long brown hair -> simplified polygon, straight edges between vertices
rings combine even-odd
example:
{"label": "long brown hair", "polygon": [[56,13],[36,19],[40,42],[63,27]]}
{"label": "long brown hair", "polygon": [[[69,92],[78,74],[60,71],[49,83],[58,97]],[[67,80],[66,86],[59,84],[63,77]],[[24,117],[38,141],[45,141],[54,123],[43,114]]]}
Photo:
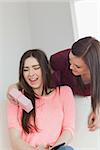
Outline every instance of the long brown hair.
{"label": "long brown hair", "polygon": [[91,103],[93,111],[95,111],[98,105],[100,105],[100,42],[96,39],[90,36],[89,37],[85,37],[81,39],[80,39],[73,44],[72,47],[72,51],[73,55],[78,56],[76,57],[81,57],[87,65],[90,71],[91,79],[91,84],[90,82],[91,88],[91,92],[90,90],[91,96]]}
{"label": "long brown hair", "polygon": [[[50,87],[51,75],[49,64],[46,54],[41,50],[37,49],[32,49],[27,51],[22,55],[20,62],[19,69],[19,78],[18,89],[22,91],[24,91],[24,95],[30,99],[33,105],[33,109],[32,111],[28,113],[23,110],[22,119],[22,126],[24,130],[26,133],[30,133],[32,128],[34,128],[36,131],[38,131],[38,128],[35,121],[36,115],[35,99],[38,98],[35,94],[33,90],[27,83],[24,78],[23,73],[24,64],[26,59],[30,57],[35,57],[38,62],[42,71],[43,83],[43,92],[44,90],[46,94],[49,87]],[[34,125],[34,127],[33,126],[33,125],[31,125],[29,121],[31,115],[32,117],[33,115]]]}

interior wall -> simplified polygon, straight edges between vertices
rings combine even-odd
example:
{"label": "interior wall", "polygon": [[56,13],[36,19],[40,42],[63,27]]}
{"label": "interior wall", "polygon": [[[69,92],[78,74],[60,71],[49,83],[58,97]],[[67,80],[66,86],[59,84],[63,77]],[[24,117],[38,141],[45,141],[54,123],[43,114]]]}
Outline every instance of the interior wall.
{"label": "interior wall", "polygon": [[67,48],[65,47],[70,47],[74,37],[73,36],[73,30],[71,16],[70,7],[68,2],[58,2],[54,1],[56,2],[41,2],[31,3],[30,6],[30,14],[31,20],[30,18],[31,26],[32,43],[32,47],[37,47],[42,49],[46,51],[47,55],[49,56],[53,53],[60,50]]}
{"label": "interior wall", "polygon": [[30,48],[31,47],[30,28],[28,17],[28,4],[26,3],[9,3],[5,2],[7,3],[0,3],[0,51],[1,61],[0,66],[1,70],[0,77],[1,84],[0,89],[0,100],[4,100],[6,97],[6,92],[8,85],[16,81],[18,77],[18,70],[19,60],[21,55],[25,50]]}
{"label": "interior wall", "polygon": [[21,3],[13,2],[5,2],[0,3],[0,50],[1,62],[0,66],[2,69],[0,76],[1,85],[0,88],[0,100],[2,100],[6,99],[6,93],[8,86],[12,83],[16,82],[18,79],[18,71],[19,61],[22,54],[24,52],[28,49],[33,48],[40,48],[44,50],[47,53],[48,57],[53,53],[68,47],[72,44],[74,39],[73,32],[71,16],[71,14],[69,6],[69,2],[65,1],[46,2],[33,2],[33,1],[28,3],[26,2]]}

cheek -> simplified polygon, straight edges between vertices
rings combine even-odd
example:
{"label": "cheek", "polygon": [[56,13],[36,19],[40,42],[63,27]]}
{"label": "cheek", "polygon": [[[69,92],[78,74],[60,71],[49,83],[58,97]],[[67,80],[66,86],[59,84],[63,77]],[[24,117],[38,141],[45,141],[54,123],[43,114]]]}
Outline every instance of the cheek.
{"label": "cheek", "polygon": [[40,81],[43,82],[43,77],[41,72],[40,77]]}
{"label": "cheek", "polygon": [[80,75],[84,72],[82,71],[84,70],[76,68],[74,71]]}
{"label": "cheek", "polygon": [[87,69],[81,69],[80,71],[79,69],[79,74],[82,75],[87,73]]}
{"label": "cheek", "polygon": [[87,67],[85,67],[84,71],[87,72],[89,72],[89,68]]}
{"label": "cheek", "polygon": [[84,72],[84,70],[82,69],[77,69],[78,73],[80,73],[80,74]]}
{"label": "cheek", "polygon": [[38,75],[39,75],[39,78],[40,82],[43,82],[43,76],[41,70]]}
{"label": "cheek", "polygon": [[83,67],[85,68],[81,69],[81,72],[84,73],[88,72],[88,68],[87,67]]}
{"label": "cheek", "polygon": [[41,78],[42,78],[42,72],[43,71],[39,70],[35,73]]}

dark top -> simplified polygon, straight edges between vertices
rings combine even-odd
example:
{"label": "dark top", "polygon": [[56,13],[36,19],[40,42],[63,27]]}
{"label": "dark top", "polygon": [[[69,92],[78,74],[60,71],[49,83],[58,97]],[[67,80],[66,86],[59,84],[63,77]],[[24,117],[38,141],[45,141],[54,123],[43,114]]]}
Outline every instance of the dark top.
{"label": "dark top", "polygon": [[61,51],[54,54],[50,57],[50,63],[51,67],[53,70],[54,71],[52,75],[52,87],[54,87],[62,85],[67,85],[71,87],[74,94],[75,95],[85,96],[89,96],[90,94],[90,84],[89,84],[84,85],[82,81],[80,77],[80,81],[84,87],[85,88],[81,88],[81,87],[77,80],[78,80],[78,77],[74,75],[73,74],[71,71],[70,67],[69,58],[69,53],[71,49],[67,49],[62,51]]}

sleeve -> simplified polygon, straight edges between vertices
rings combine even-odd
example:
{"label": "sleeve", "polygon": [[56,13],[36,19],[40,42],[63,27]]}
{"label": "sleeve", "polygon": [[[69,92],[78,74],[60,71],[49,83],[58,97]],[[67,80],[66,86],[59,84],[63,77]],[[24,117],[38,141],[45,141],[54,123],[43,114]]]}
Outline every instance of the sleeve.
{"label": "sleeve", "polygon": [[67,86],[64,86],[64,95],[62,100],[63,104],[63,112],[64,116],[63,121],[63,130],[67,130],[66,129],[70,131],[72,134],[73,136],[75,129],[75,101],[71,88]]}
{"label": "sleeve", "polygon": [[71,49],[65,49],[67,50],[63,50],[52,55],[51,55],[50,59],[50,63],[51,67],[54,71],[61,70],[65,69],[66,65],[66,64],[68,61],[68,57],[70,50]]}
{"label": "sleeve", "polygon": [[54,88],[61,85],[61,75],[60,71],[54,71],[51,76],[51,86],[50,84],[51,88]]}
{"label": "sleeve", "polygon": [[21,125],[20,120],[21,122],[21,110],[19,108],[18,104],[14,104],[16,103],[9,101],[11,100],[8,100],[7,109],[7,114],[8,128],[15,128],[19,130],[20,132],[22,128]]}

